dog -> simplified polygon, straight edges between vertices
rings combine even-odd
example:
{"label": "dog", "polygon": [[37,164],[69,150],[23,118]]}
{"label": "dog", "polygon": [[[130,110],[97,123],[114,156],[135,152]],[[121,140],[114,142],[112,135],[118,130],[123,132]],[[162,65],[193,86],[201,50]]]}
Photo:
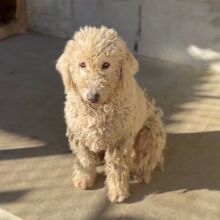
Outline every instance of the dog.
{"label": "dog", "polygon": [[85,189],[93,187],[96,177],[97,156],[100,152],[104,152],[106,182],[108,197],[111,202],[121,202],[129,197],[129,184],[131,179],[140,182],[144,181],[150,183],[152,171],[159,165],[162,169],[164,158],[163,154],[166,141],[166,133],[161,119],[162,115],[162,110],[155,106],[154,100],[145,92],[140,88],[134,77],[138,71],[139,65],[136,59],[129,50],[124,41],[120,38],[115,30],[102,26],[99,28],[86,26],[75,33],[74,37],[67,42],[63,53],[59,58],[56,65],[56,69],[60,72],[64,86],[66,98],[64,111],[67,128],[67,135],[70,147],[74,154],[73,179],[73,183],[75,187]]}

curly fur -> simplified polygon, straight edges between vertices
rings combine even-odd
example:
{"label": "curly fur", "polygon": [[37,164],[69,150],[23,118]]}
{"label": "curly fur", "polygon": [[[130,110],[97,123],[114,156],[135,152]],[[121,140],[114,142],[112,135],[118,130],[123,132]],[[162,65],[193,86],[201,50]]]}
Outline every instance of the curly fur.
{"label": "curly fur", "polygon": [[[132,178],[141,181],[149,182],[151,178],[151,174],[157,165],[163,166],[163,150],[165,146],[166,137],[163,125],[161,121],[162,111],[155,106],[154,102],[138,85],[134,77],[138,69],[138,63],[134,56],[130,53],[125,43],[118,35],[116,31],[103,26],[100,28],[90,27],[86,27],[82,29],[74,35],[73,39],[69,40],[62,55],[58,60],[56,67],[61,74],[64,85],[66,97],[65,108],[65,116],[67,127],[67,135],[71,149],[74,153],[75,157],[73,172],[73,182],[75,186],[84,189],[92,187],[95,181],[96,175],[97,154],[103,150],[105,153],[105,160],[106,184],[110,201],[115,202],[121,202],[129,196],[129,179]],[[96,89],[100,94],[100,100],[98,104],[92,104],[87,101],[86,96],[87,92]],[[107,61],[111,66],[107,69],[101,69],[102,63]],[[80,68],[79,62],[84,62],[87,68]]]}

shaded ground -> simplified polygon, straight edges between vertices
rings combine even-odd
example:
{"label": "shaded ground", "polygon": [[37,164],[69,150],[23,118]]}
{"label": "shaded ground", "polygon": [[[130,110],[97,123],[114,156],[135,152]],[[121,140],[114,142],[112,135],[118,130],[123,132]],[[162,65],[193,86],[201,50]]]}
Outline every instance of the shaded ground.
{"label": "shaded ground", "polygon": [[164,109],[166,129],[169,134],[166,153],[165,171],[161,173],[156,170],[152,182],[147,185],[131,185],[131,197],[124,204],[111,204],[107,201],[103,176],[99,176],[96,186],[93,190],[83,191],[77,190],[72,187],[71,178],[72,156],[68,148],[65,136],[65,127],[63,117],[63,90],[61,80],[54,69],[55,61],[63,49],[65,42],[55,38],[38,35],[28,34],[29,35],[17,36],[0,42],[0,207],[5,210],[27,220],[96,220],[100,219],[153,220],[220,219],[220,94],[220,76],[218,72],[213,73],[175,64],[162,62],[157,60],[140,58],[141,64],[141,69],[137,77],[143,87],[147,87],[150,93],[155,96],[158,104]]}

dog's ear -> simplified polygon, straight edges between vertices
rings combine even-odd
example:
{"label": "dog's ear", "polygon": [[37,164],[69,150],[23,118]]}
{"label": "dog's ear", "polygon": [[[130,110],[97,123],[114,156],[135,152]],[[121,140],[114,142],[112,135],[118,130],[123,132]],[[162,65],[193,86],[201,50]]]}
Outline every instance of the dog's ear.
{"label": "dog's ear", "polygon": [[60,72],[64,86],[65,92],[66,94],[71,89],[73,85],[72,86],[72,81],[71,74],[69,69],[70,63],[69,59],[70,57],[70,50],[72,49],[73,45],[73,40],[69,40],[66,45],[63,53],[59,58],[57,61],[56,65],[56,69]]}
{"label": "dog's ear", "polygon": [[137,60],[131,52],[126,48],[123,62],[122,63],[122,68],[124,73],[125,71],[125,74],[130,73],[128,74],[134,75],[138,72],[139,66],[139,64]]}

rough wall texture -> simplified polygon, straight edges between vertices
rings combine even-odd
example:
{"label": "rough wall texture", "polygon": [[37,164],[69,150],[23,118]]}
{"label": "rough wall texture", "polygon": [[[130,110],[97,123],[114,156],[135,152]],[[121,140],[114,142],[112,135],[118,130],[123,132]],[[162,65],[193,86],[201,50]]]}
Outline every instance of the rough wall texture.
{"label": "rough wall texture", "polygon": [[[205,51],[202,49],[210,48],[216,51],[220,48],[220,0],[214,0],[154,0],[88,0],[27,0],[28,14],[28,18],[30,29],[43,33],[63,38],[69,38],[80,26],[89,25],[94,25],[99,26],[103,24],[109,27],[114,27],[127,42],[131,49],[136,51],[138,55],[147,56],[187,64],[203,64],[205,60],[197,55]],[[189,49],[193,44],[197,52]]]}

